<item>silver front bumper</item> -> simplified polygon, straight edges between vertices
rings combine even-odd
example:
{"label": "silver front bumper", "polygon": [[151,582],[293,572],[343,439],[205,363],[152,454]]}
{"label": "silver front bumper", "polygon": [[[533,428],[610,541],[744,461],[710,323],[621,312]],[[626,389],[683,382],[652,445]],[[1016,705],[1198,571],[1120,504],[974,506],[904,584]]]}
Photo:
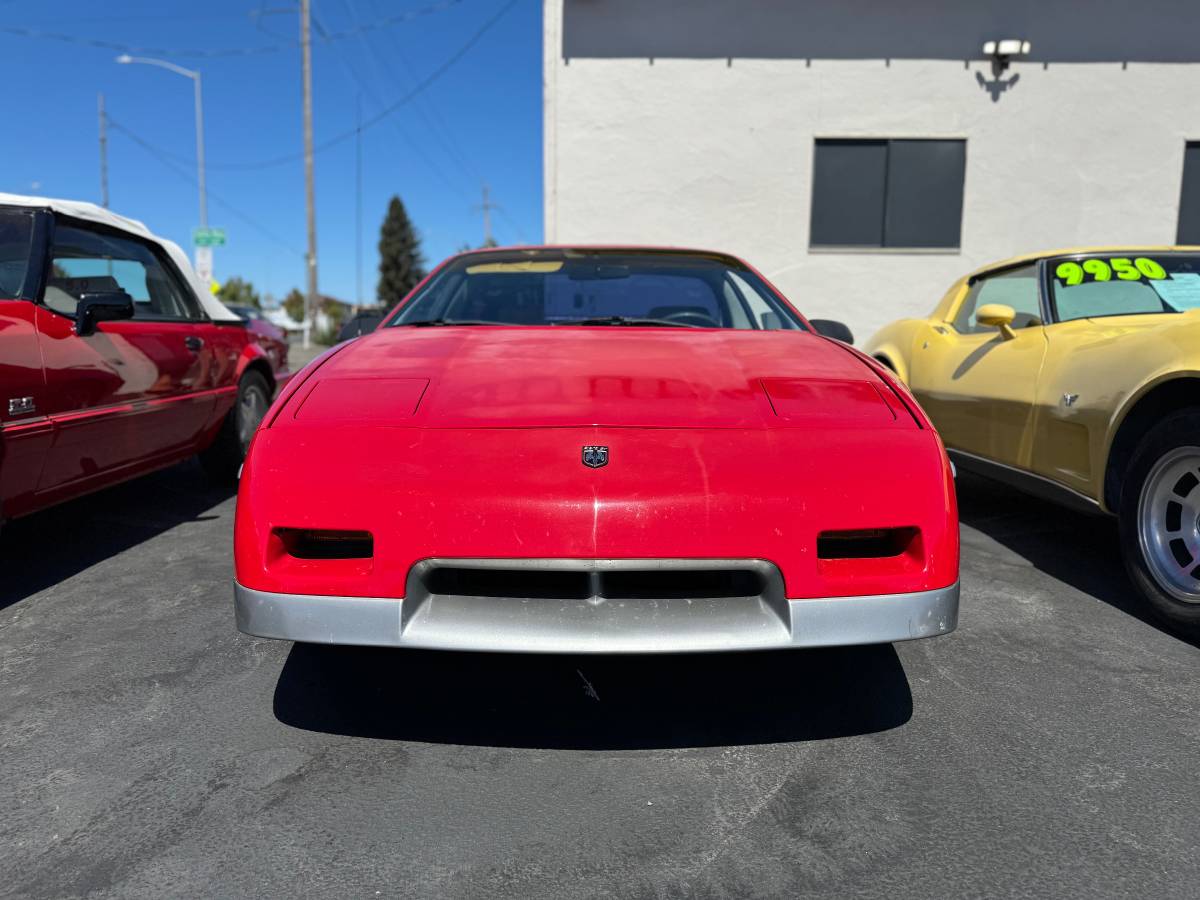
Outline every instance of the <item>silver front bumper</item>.
{"label": "silver front bumper", "polygon": [[[788,600],[783,597],[783,581],[774,565],[760,560],[649,561],[635,560],[530,561],[531,567],[607,572],[655,567],[754,567],[763,577],[763,591],[754,597],[680,598],[658,599],[470,597],[421,591],[421,567],[439,563],[433,560],[418,564],[406,587],[407,599],[302,595],[257,591],[235,583],[236,619],[240,631],[256,636],[315,643],[507,652],[570,653],[644,653],[707,652],[868,644],[910,640],[950,633],[957,625],[960,585],[914,593]],[[485,560],[454,560],[455,567],[495,564]]]}

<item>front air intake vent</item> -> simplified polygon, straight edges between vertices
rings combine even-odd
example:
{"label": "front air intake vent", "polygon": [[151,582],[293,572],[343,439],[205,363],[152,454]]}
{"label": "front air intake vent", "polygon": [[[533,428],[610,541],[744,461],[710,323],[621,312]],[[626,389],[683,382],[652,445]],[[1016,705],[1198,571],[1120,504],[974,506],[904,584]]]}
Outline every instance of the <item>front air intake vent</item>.
{"label": "front air intake vent", "polygon": [[299,559],[316,560],[367,559],[373,557],[373,536],[368,532],[362,531],[278,528],[275,533],[281,539],[286,554]]}
{"label": "front air intake vent", "polygon": [[863,559],[896,557],[907,553],[920,532],[914,527],[871,529],[821,532],[818,537],[817,548],[818,559]]}
{"label": "front air intake vent", "polygon": [[766,589],[765,580],[761,572],[739,569],[705,570],[676,569],[667,571],[615,571],[605,573],[602,577],[603,596],[612,599],[635,599],[664,600],[686,598],[706,599],[752,597],[762,594]]}
{"label": "front air intake vent", "polygon": [[419,561],[410,569],[400,610],[401,638],[425,647],[483,647],[515,651],[619,652],[666,652],[677,649],[724,650],[786,646],[792,641],[790,601],[786,597],[782,575],[776,565],[761,559],[542,559],[436,558]]}
{"label": "front air intake vent", "polygon": [[595,570],[553,570],[533,568],[505,568],[501,560],[492,567],[460,567],[449,565],[428,568],[423,577],[424,587],[429,594],[481,598],[512,598],[578,600],[589,599],[631,600],[710,599],[758,597],[767,590],[763,573],[751,569],[721,568],[699,569],[673,568],[667,570],[641,569]]}
{"label": "front air intake vent", "polygon": [[588,573],[581,571],[524,570],[500,568],[473,568],[448,566],[430,569],[425,575],[425,587],[430,594],[439,595],[468,596],[483,598],[503,598],[516,597],[533,599],[543,598],[583,599],[591,596]]}

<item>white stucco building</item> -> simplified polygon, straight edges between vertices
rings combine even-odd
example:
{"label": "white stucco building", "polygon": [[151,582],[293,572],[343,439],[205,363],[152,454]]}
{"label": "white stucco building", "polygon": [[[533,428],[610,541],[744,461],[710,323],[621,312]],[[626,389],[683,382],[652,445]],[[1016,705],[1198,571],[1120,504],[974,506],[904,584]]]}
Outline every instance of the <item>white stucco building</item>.
{"label": "white stucco building", "polygon": [[[547,242],[645,242],[709,247],[739,253],[763,271],[808,315],[846,320],[860,341],[893,317],[928,312],[955,277],[982,264],[1029,250],[1093,243],[1200,243],[1200,68],[1200,0],[838,0],[544,0],[545,234]],[[1032,51],[997,74],[981,47],[999,38],[1029,41]]]}

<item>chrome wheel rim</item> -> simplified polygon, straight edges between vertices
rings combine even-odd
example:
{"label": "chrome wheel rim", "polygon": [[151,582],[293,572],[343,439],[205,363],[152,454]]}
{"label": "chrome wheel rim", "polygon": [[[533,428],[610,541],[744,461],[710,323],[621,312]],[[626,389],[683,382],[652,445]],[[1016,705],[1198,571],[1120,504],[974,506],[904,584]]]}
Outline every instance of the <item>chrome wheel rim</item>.
{"label": "chrome wheel rim", "polygon": [[1148,473],[1139,498],[1138,521],[1138,537],[1143,558],[1151,575],[1162,589],[1176,599],[1189,604],[1200,604],[1200,447],[1189,446],[1174,449],[1159,459]]}
{"label": "chrome wheel rim", "polygon": [[239,400],[238,435],[243,451],[247,449],[254,434],[265,415],[268,405],[265,393],[256,385],[249,385],[242,391]]}

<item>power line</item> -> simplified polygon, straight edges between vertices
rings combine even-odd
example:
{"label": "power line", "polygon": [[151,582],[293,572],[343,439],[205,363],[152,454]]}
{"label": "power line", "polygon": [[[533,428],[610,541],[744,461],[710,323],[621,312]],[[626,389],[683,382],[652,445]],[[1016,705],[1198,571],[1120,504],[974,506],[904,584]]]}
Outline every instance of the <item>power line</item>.
{"label": "power line", "polygon": [[491,221],[491,210],[498,209],[497,205],[490,201],[488,185],[485,183],[482,187],[482,203],[473,208],[482,211],[484,232],[484,247],[495,246],[496,243],[492,234]]}
{"label": "power line", "polygon": [[[428,131],[439,143],[473,189],[475,185],[484,184],[485,193],[483,207],[476,205],[474,209],[483,209],[486,220],[488,210],[498,212],[517,242],[523,244],[528,243],[525,233],[501,205],[490,202],[488,198],[488,189],[484,178],[461,149],[454,135],[438,111],[438,105],[427,103],[428,95],[421,95],[413,105],[428,127]],[[391,62],[392,56],[398,57],[410,76],[414,79],[418,77],[395,32],[386,32],[386,40],[390,46],[391,54],[383,57],[366,37],[360,37],[360,42],[367,51],[368,60],[377,76],[389,76],[398,83],[402,81]],[[339,0],[353,23],[357,24],[358,18],[352,0]],[[492,230],[485,221],[485,244],[492,238]],[[378,14],[379,10],[375,0],[371,0],[371,8]]]}
{"label": "power line", "polygon": [[[441,64],[402,97],[385,107],[377,114],[362,123],[361,128],[356,127],[342,132],[315,147],[315,152],[320,153],[356,136],[360,131],[374,126],[420,95],[431,86],[468,53],[479,40],[519,1],[510,0],[489,19],[450,57]],[[303,153],[293,153],[288,155],[252,162],[206,162],[206,168],[232,171],[255,171],[292,163],[303,158]],[[195,160],[146,142],[147,148],[152,148],[158,156],[189,165],[195,165]]]}
{"label": "power line", "polygon": [[[109,114],[104,117],[108,127],[123,134],[132,141],[180,177],[194,185],[198,184],[196,178],[162,153],[154,146],[115,120]],[[275,234],[248,215],[210,190],[207,197],[265,237],[297,256],[304,258],[305,254],[294,247],[287,241]]]}
{"label": "power line", "polygon": [[[425,91],[466,55],[485,34],[517,4],[518,0],[508,0],[497,12],[483,23],[459,49],[414,86],[410,91],[362,123],[361,130],[365,131],[382,121]],[[302,158],[303,154],[293,153],[269,159],[246,163],[209,163],[207,167],[231,170],[260,170],[290,163]],[[354,127],[339,133],[315,147],[315,152],[322,152],[355,137],[361,129]]]}
{"label": "power line", "polygon": [[503,206],[495,206],[494,208],[499,212],[501,217],[510,227],[521,244],[527,244],[529,243],[523,231],[508,214]]}
{"label": "power line", "polygon": [[458,4],[462,0],[441,0],[443,1],[418,10],[402,14],[388,16],[374,22],[363,24],[356,23],[355,27],[350,29],[331,33],[326,36],[326,40],[338,40],[388,28],[393,25],[412,20],[421,16],[442,11]]}
{"label": "power line", "polygon": [[[403,87],[403,83],[394,77],[390,67],[382,60],[368,37],[361,33],[358,38],[358,42],[366,52],[366,61],[376,80],[380,83],[395,83]],[[341,4],[348,14],[353,25],[357,25],[359,21],[357,14],[350,0],[341,0]],[[413,107],[425,122],[429,133],[433,134],[432,125],[422,110],[422,104],[419,98]],[[372,92],[372,99],[378,106],[384,106]],[[356,74],[356,79],[362,83]],[[434,133],[435,138],[439,137]]]}
{"label": "power line", "polygon": [[[399,135],[422,160],[435,175],[451,190],[461,190],[453,185],[439,165],[429,156],[421,145],[398,123],[393,120],[391,123]],[[383,104],[375,93],[361,76],[357,70],[339,49],[337,56],[339,61],[363,93],[377,106],[382,108]],[[323,29],[314,15],[313,24],[319,33],[324,33]],[[356,141],[361,139],[361,128],[356,128]]]}
{"label": "power line", "polygon": [[[50,40],[135,55],[183,57],[211,59],[252,56],[272,53],[299,47],[299,41],[288,41],[255,47],[211,49],[201,48],[170,48],[134,46],[122,43],[26,27],[2,25],[0,32],[33,39]],[[457,5],[463,0],[441,0],[425,7],[386,17],[380,20],[362,25],[357,28],[328,34],[326,40],[337,41],[364,33],[383,29],[442,11]]]}
{"label": "power line", "polygon": [[[473,190],[484,179],[470,163],[438,113],[436,104],[430,104],[426,95],[416,98],[415,109],[427,126],[429,131],[446,152],[448,157],[466,177]],[[381,57],[367,37],[363,36],[359,40],[366,48],[370,57],[378,63],[378,71],[386,70],[397,84],[403,85],[404,80],[398,77],[390,58]],[[417,81],[419,77],[410,62],[394,32],[386,32],[385,35],[412,80]],[[340,0],[350,14],[353,21],[357,24],[357,17],[350,0]],[[373,2],[372,8],[378,10]]]}

